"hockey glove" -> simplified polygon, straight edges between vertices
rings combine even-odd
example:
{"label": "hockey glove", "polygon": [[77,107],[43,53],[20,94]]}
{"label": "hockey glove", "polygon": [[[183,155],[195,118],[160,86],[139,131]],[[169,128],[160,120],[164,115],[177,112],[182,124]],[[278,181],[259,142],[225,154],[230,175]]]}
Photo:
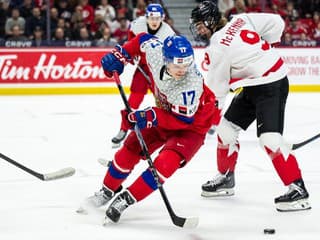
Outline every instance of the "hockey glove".
{"label": "hockey glove", "polygon": [[139,110],[131,112],[128,115],[128,119],[130,123],[134,123],[138,125],[139,129],[150,128],[158,125],[158,124],[155,111],[150,107],[143,110]]}
{"label": "hockey glove", "polygon": [[107,77],[112,77],[113,73],[113,71],[116,71],[119,75],[123,72],[124,66],[125,65],[130,61],[131,61],[131,58],[127,51],[119,45],[117,45],[111,52],[111,53],[106,54],[101,60],[101,64]]}

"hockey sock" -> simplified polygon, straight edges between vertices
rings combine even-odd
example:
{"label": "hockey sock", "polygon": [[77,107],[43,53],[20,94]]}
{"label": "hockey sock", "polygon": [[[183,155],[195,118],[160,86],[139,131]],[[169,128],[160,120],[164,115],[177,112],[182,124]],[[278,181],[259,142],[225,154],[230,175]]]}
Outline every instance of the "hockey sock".
{"label": "hockey sock", "polygon": [[294,155],[291,154],[290,153],[286,159],[280,149],[278,151],[274,152],[266,147],[265,148],[269,156],[272,160],[272,162],[279,176],[285,185],[288,185],[297,180],[302,178],[300,168],[299,170],[298,164]]}
{"label": "hockey sock", "polygon": [[[180,166],[180,162],[183,160],[181,156],[175,152],[171,150],[164,150],[159,153],[158,157],[154,160],[154,165],[158,174],[160,178],[160,182],[162,183],[174,173]],[[140,201],[146,197],[158,188],[155,180],[150,169],[149,168],[143,172],[141,176],[128,188],[129,190],[137,201]]]}
{"label": "hockey sock", "polygon": [[104,179],[103,184],[109,188],[114,191],[118,188],[131,172],[135,165],[139,162],[140,158],[141,157],[137,155],[130,151],[125,147],[123,147],[117,152],[116,153],[114,159],[107,172]]}
{"label": "hockey sock", "polygon": [[291,153],[291,149],[285,143],[283,138],[281,134],[276,132],[269,132],[261,134],[259,138],[260,144],[267,153],[271,159],[274,166],[279,176],[285,185],[289,185],[296,180],[301,179],[301,172],[298,166],[295,156]]}
{"label": "hockey sock", "polygon": [[235,167],[238,156],[238,154],[240,147],[239,143],[237,142],[234,144],[223,145],[221,140],[218,135],[217,159],[217,161],[218,171],[223,174],[227,172],[227,171],[232,172],[234,172]]}

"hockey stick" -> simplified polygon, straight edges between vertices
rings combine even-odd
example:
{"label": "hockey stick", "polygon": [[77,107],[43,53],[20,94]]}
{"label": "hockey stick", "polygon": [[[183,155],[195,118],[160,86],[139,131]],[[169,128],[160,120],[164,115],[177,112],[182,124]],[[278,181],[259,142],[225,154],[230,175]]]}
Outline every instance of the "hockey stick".
{"label": "hockey stick", "polygon": [[291,145],[291,149],[294,150],[298,149],[303,146],[315,140],[320,137],[320,133],[316,135],[312,137],[311,136],[308,140],[307,138],[306,140],[299,143],[293,144]]}
{"label": "hockey stick", "polygon": [[[193,217],[185,218],[177,216],[174,212],[168,199],[163,187],[162,183],[160,182],[158,173],[157,173],[149,152],[140,130],[137,124],[135,124],[134,129],[144,155],[145,156],[151,170],[153,176],[161,195],[172,221],[176,226],[183,227],[192,228],[197,226],[199,221],[197,217]],[[121,83],[118,73],[114,70],[113,75],[113,76],[115,80],[121,96],[124,104],[128,112],[132,112],[132,110],[129,104]]]}
{"label": "hockey stick", "polygon": [[75,173],[75,169],[70,167],[68,168],[61,169],[57,171],[45,174],[40,173],[33,170],[19,163],[12,159],[7,156],[0,153],[0,158],[1,158],[12,164],[26,172],[38,178],[43,181],[49,181],[63,178],[71,176]]}

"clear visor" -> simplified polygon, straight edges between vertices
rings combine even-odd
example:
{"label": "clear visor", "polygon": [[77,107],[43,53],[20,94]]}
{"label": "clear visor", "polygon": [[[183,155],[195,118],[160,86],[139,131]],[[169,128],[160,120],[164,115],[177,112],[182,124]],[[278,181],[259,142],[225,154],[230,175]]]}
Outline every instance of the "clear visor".
{"label": "clear visor", "polygon": [[199,41],[204,43],[207,45],[208,45],[210,37],[209,36],[211,33],[209,29],[207,28],[203,22],[196,22],[190,21],[190,25],[189,27],[190,31],[192,34],[195,40],[195,41]]}

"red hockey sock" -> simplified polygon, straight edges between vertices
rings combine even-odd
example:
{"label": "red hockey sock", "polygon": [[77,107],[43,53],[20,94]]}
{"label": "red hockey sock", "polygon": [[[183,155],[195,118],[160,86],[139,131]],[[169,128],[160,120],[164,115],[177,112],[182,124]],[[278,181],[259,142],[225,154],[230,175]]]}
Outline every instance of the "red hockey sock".
{"label": "red hockey sock", "polygon": [[223,145],[221,140],[218,135],[217,159],[218,172],[225,174],[227,171],[234,172],[235,167],[238,156],[238,152],[240,148],[240,146],[238,142],[236,144],[230,145]]}
{"label": "red hockey sock", "polygon": [[130,151],[125,147],[122,147],[115,155],[114,159],[105,176],[103,183],[105,186],[114,191],[119,188],[122,183],[127,177],[131,172],[135,165],[139,162],[140,156],[137,155]]}
{"label": "red hockey sock", "polygon": [[279,176],[285,185],[288,185],[295,181],[302,178],[300,169],[299,168],[298,164],[294,155],[291,154],[290,153],[286,159],[282,152],[278,149],[275,153],[270,149],[266,147],[265,148],[265,149],[271,159],[274,166]]}
{"label": "red hockey sock", "polygon": [[[182,159],[180,155],[175,152],[171,150],[165,150],[160,152],[157,158],[155,159],[154,164],[155,167],[162,183],[168,178],[180,167],[180,163]],[[140,177],[128,188],[130,192],[134,197],[138,201],[140,201],[149,195],[158,188],[155,180],[150,169],[145,170]]]}

